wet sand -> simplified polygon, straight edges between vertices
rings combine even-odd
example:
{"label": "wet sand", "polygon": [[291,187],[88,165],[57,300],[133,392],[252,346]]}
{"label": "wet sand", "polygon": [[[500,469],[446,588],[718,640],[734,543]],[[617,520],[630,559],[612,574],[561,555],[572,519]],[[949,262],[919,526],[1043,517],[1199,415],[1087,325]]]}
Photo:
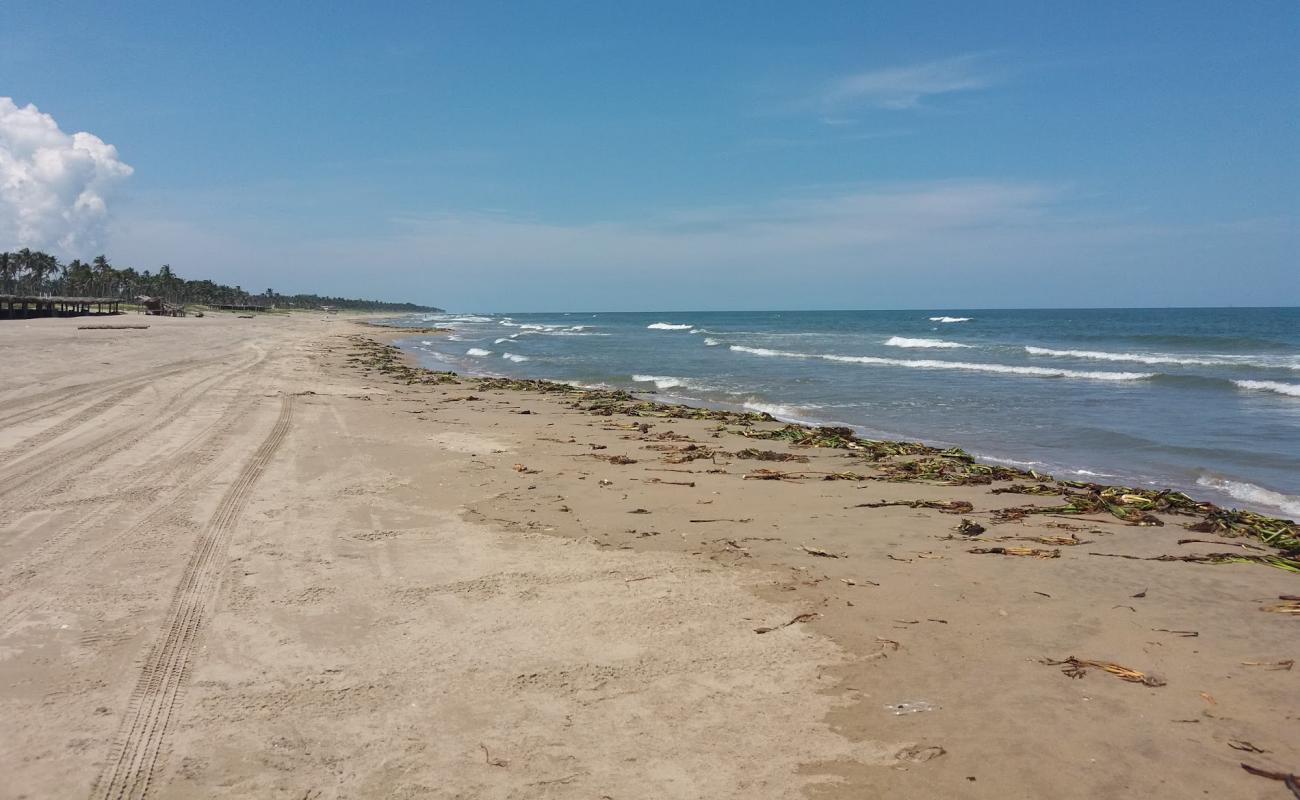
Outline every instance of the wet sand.
{"label": "wet sand", "polygon": [[[1300,770],[1300,670],[1279,665],[1297,658],[1296,615],[1262,610],[1300,592],[1300,576],[1261,565],[1139,561],[1099,556],[1238,551],[1243,541],[1187,532],[1176,518],[1161,528],[1125,526],[1112,518],[1041,515],[994,525],[990,510],[1057,498],[990,494],[990,487],[822,479],[824,473],[870,470],[849,452],[744,437],[745,427],[704,420],[592,415],[553,395],[443,383],[408,383],[372,369],[375,331],[345,318],[300,314],[259,318],[151,319],[149,330],[77,330],[77,319],[0,322],[0,699],[2,797],[920,797],[1286,797],[1285,786],[1241,769]],[[1074,679],[1053,663],[1071,657],[1117,663],[1146,673],[1148,683],[1127,681],[1094,666]],[[860,503],[968,500],[972,513]],[[1051,559],[969,551],[1018,545],[1059,554]],[[744,448],[793,454],[807,462],[740,459]],[[963,516],[989,528],[976,543],[954,530]],[[1074,537],[1082,544],[1045,544],[1032,537]],[[761,468],[804,474],[757,480]],[[693,446],[715,454],[686,461]]]}

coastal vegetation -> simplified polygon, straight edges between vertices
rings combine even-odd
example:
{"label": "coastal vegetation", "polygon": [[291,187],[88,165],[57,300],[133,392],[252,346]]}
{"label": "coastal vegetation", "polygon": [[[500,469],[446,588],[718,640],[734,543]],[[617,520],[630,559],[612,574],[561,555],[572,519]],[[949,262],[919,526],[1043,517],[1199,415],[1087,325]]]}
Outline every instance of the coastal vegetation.
{"label": "coastal vegetation", "polygon": [[234,305],[260,305],[291,309],[318,309],[324,306],[343,310],[423,312],[441,310],[430,306],[406,303],[324,296],[309,293],[281,294],[269,288],[259,293],[205,279],[187,279],[180,276],[167,263],[154,270],[114,266],[105,255],[99,255],[88,262],[77,259],[64,263],[48,253],[25,248],[14,252],[0,252],[0,294],[76,296],[87,296],[131,300],[141,295],[159,298],[171,304]]}

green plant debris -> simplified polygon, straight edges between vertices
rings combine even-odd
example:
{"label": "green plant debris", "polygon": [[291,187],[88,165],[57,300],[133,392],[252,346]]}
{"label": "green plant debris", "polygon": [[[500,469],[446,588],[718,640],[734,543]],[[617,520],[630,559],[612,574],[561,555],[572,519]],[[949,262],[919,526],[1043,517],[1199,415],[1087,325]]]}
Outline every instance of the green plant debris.
{"label": "green plant debris", "polygon": [[[1018,520],[1032,514],[1108,514],[1129,525],[1158,526],[1165,524],[1155,513],[1201,517],[1201,521],[1184,525],[1187,530],[1200,533],[1212,533],[1227,537],[1252,537],[1278,549],[1284,557],[1300,558],[1300,526],[1289,520],[1270,517],[1250,511],[1221,508],[1212,503],[1195,501],[1184,493],[1172,490],[1157,490],[1070,481],[1057,481],[1067,499],[1063,505],[1045,506],[1022,506],[994,511],[995,520],[1002,522]],[[1020,493],[1041,494],[1037,489]]]}
{"label": "green plant debris", "polygon": [[791,423],[777,430],[743,430],[734,432],[747,437],[768,440],[782,440],[801,446],[850,450],[855,451],[873,460],[880,460],[891,456],[937,454],[946,451],[916,442],[895,442],[864,439],[857,436],[852,429],[845,427],[816,427]]}
{"label": "green plant debris", "polygon": [[347,362],[365,370],[379,373],[407,384],[460,384],[458,377],[454,372],[437,371],[416,367],[411,367],[401,362],[402,351],[395,346],[378,342],[363,335],[355,335],[348,338],[353,342],[355,353],[348,358]]}
{"label": "green plant debris", "polygon": [[904,506],[912,508],[928,508],[951,514],[964,514],[973,512],[973,504],[967,501],[957,500],[947,501],[925,500],[910,500],[908,501],[881,501],[873,503],[864,503],[853,506],[859,508],[877,508],[899,506]]}
{"label": "green plant debris", "polygon": [[884,474],[882,479],[893,482],[926,481],[947,485],[986,485],[998,481],[1010,481],[1032,477],[1030,473],[1007,466],[982,464],[965,457],[953,456],[949,450],[944,453],[915,459],[882,463],[878,467]]}
{"label": "green plant debris", "polygon": [[1025,547],[1012,547],[973,548],[967,552],[975,554],[994,554],[1010,556],[1030,557],[1042,559],[1054,559],[1060,557],[1060,550],[1048,550]]}
{"label": "green plant debris", "polygon": [[738,459],[786,462],[794,462],[807,463],[810,459],[806,456],[789,453],[784,453],[773,451],[764,451],[751,448],[746,448],[734,454]]}
{"label": "green plant debris", "polygon": [[666,463],[677,464],[686,463],[703,459],[713,459],[717,456],[726,456],[727,454],[702,444],[691,443],[683,445],[652,445],[648,448],[666,453],[662,458]]}
{"label": "green plant debris", "polygon": [[1193,563],[1223,564],[1228,563],[1257,563],[1300,574],[1300,559],[1270,554],[1264,555],[1229,553],[1217,553],[1182,555],[1139,556],[1124,554],[1089,552],[1089,555],[1137,560],[1172,562],[1177,561]]}
{"label": "green plant debris", "polygon": [[1041,496],[1059,496],[1067,493],[1066,488],[1059,486],[1054,486],[1042,483],[1034,484],[1014,484],[1010,486],[994,488],[990,493],[997,494],[1019,494]]}

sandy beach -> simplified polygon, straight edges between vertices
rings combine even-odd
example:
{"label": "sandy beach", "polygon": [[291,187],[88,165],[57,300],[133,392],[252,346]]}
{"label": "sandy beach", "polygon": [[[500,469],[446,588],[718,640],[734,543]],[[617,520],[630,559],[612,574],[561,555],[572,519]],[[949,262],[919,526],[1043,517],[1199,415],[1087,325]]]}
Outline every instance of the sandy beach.
{"label": "sandy beach", "polygon": [[307,314],[148,320],[148,330],[78,330],[79,319],[0,322],[0,763],[0,797],[553,798],[920,798],[1286,798],[1284,782],[1243,770],[1300,771],[1299,575],[1264,564],[1145,560],[1167,555],[1274,553],[1258,540],[1187,531],[1188,517],[1157,514],[1163,525],[1127,525],[1111,514],[993,514],[1001,508],[1059,505],[1061,496],[993,492],[1033,480],[957,486],[884,479],[897,459],[866,460],[860,451],[765,438],[785,425],[741,416],[685,418],[584,407],[571,396],[395,368],[387,331],[344,317]]}

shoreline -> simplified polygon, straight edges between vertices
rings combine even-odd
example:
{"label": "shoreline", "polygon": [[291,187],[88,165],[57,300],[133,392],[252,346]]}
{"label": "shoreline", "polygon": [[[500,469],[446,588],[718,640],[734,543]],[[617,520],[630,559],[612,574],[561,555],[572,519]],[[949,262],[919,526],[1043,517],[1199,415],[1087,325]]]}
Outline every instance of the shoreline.
{"label": "shoreline", "polygon": [[[0,396],[0,524],[7,527],[0,581],[0,705],[20,734],[0,742],[14,795],[69,796],[144,778],[166,797],[314,796],[789,797],[841,800],[867,795],[921,797],[1268,796],[1277,787],[1239,765],[1284,772],[1300,761],[1296,742],[1294,574],[1271,566],[1258,538],[1186,531],[1197,518],[1162,512],[1041,513],[1075,496],[996,491],[1040,481],[918,444],[871,442],[832,431],[794,428],[764,417],[667,406],[621,393],[574,391],[545,382],[459,378],[407,365],[380,327],[304,314],[273,319],[161,320],[149,330],[107,334],[56,324],[0,329],[21,386]],[[962,485],[940,485],[927,474],[962,478]]]}
{"label": "shoreline", "polygon": [[[946,486],[930,482],[869,482],[858,485],[883,504],[872,519],[841,521],[829,526],[830,508],[852,509],[842,503],[852,500],[852,489],[836,494],[845,498],[838,504],[826,502],[827,491],[855,485],[852,480],[827,482],[825,473],[842,472],[843,451],[832,448],[794,448],[782,450],[776,471],[810,473],[804,477],[759,475],[771,468],[762,462],[731,461],[746,466],[739,485],[743,488],[795,485],[791,490],[806,493],[817,486],[819,498],[804,500],[812,505],[803,510],[797,504],[766,528],[766,535],[696,539],[701,535],[675,526],[669,530],[631,528],[621,535],[588,528],[593,539],[600,547],[653,551],[664,547],[689,552],[729,566],[756,567],[780,576],[761,597],[776,599],[803,598],[804,607],[815,609],[816,617],[799,623],[831,637],[856,655],[856,663],[835,673],[841,689],[855,697],[855,704],[830,716],[837,728],[861,737],[880,732],[877,726],[862,721],[879,713],[878,694],[860,687],[876,683],[883,671],[902,686],[916,686],[918,674],[927,676],[926,685],[937,672],[945,682],[969,679],[967,668],[984,677],[976,681],[982,691],[992,691],[993,697],[1014,697],[1020,694],[1014,683],[989,678],[988,661],[998,662],[1000,669],[1025,681],[1024,664],[1048,664],[1052,658],[1065,659],[1066,653],[1050,654],[1021,650],[1027,642],[1037,640],[1037,650],[1050,649],[1047,643],[1086,631],[1093,648],[1107,654],[1100,660],[1142,670],[1144,665],[1118,656],[1123,651],[1139,652],[1164,663],[1154,673],[1144,672],[1143,677],[1155,676],[1149,692],[1154,696],[1173,683],[1167,670],[1177,670],[1162,651],[1175,645],[1167,636],[1197,644],[1196,650],[1205,654],[1211,635],[1203,624],[1185,624],[1190,620],[1212,615],[1236,625],[1274,618],[1269,614],[1250,615],[1268,606],[1247,606],[1239,612],[1210,611],[1203,598],[1209,584],[1220,586],[1209,593],[1221,600],[1231,596],[1262,599],[1269,596],[1263,585],[1276,585],[1281,596],[1293,596],[1296,562],[1282,562],[1287,569],[1274,569],[1262,558],[1255,564],[1173,563],[1183,559],[1189,546],[1210,544],[1210,551],[1263,555],[1249,549],[1259,545],[1258,540],[1228,538],[1212,533],[1201,536],[1183,525],[1195,525],[1198,518],[1155,514],[1165,525],[1143,525],[1145,512],[1137,508],[1121,509],[1122,515],[1094,508],[1097,513],[1009,515],[999,520],[983,507],[989,504],[989,489],[1000,490],[1006,484]],[[1114,758],[1127,747],[1139,748],[1138,741],[1163,741],[1167,735],[1181,741],[1186,738],[1181,726],[1215,723],[1218,691],[1199,689],[1180,706],[1189,715],[1168,717],[1172,730],[1159,731],[1131,716],[1135,711],[1128,701],[1113,697],[1121,706],[1107,702],[1105,715],[1098,717],[1085,713],[1090,725],[1101,725],[1109,736],[1119,736],[1116,726],[1128,725],[1143,732],[1128,745],[1119,745],[1116,740],[1100,746],[1106,760]],[[594,414],[592,409],[565,400],[566,395],[582,396],[594,394],[577,386],[568,391],[543,381],[465,378],[467,385],[511,403],[529,404],[536,395],[543,409],[557,405],[573,409],[562,413]],[[986,559],[990,572],[972,582],[958,581],[965,589],[955,597],[943,581],[926,591],[918,584],[905,589],[903,599],[880,597],[879,590],[915,579],[909,573],[918,563],[943,570],[950,558]],[[976,643],[951,666],[963,665],[957,671],[933,661],[920,668],[913,660],[905,670],[893,667],[902,653],[911,649],[911,658],[947,660],[955,657],[932,633],[921,633],[914,625],[947,632],[948,625],[969,624],[1011,651],[994,655]],[[683,417],[658,417],[652,409],[626,418],[650,423],[652,432],[671,425],[669,442],[687,425],[696,424],[694,441],[708,441],[720,435],[727,441],[735,434],[734,428],[719,432],[720,420],[762,416],[721,412],[716,415],[686,406]],[[1179,624],[1149,625],[1142,634],[1132,629],[1129,614],[1146,617],[1150,609],[1143,603],[1158,592],[1176,603],[1177,610],[1169,609]],[[1169,752],[1156,761],[1126,763],[1124,768],[1151,770],[1163,783],[1143,789],[1153,796],[1176,796],[1169,788],[1169,761],[1179,761],[1183,768],[1191,768],[1190,762]],[[999,714],[985,705],[979,719],[964,719],[956,726],[940,726],[946,735],[957,729],[977,738],[1001,730],[1004,722],[988,723]],[[767,507],[754,496],[755,489],[732,506],[744,510],[731,516],[719,515],[725,525],[743,530],[761,521],[750,509]],[[994,504],[1010,508],[1052,505],[1062,499],[1052,494],[996,494]],[[1057,612],[1042,613],[1035,603],[1056,603],[1062,594],[1071,595],[1085,604],[1066,615],[1073,621],[1062,631]],[[693,469],[694,459],[664,469],[679,475],[665,475],[691,484],[689,491],[710,472],[728,473],[726,468]],[[858,523],[897,530],[895,541],[871,545],[858,541]],[[1079,696],[1068,704],[1068,713],[1044,728],[1055,732],[1079,723]],[[1133,775],[1127,774],[1106,785],[1111,794],[1135,794]],[[984,535],[969,537],[953,530],[968,518],[987,526]],[[1062,592],[1047,583],[1031,582],[1034,568],[1051,570],[1051,582],[1061,581],[1071,587]],[[1021,470],[1007,469],[1002,475],[1032,486],[1042,483]],[[865,601],[871,609],[868,613],[878,623],[865,629],[856,610]],[[390,344],[390,356],[409,370],[410,354]],[[744,438],[746,443],[758,448],[776,447],[782,440]],[[671,411],[673,406],[632,397],[633,405]],[[1029,707],[1039,709],[1038,702],[1063,703],[1065,699],[1052,691]],[[1036,730],[1044,721],[1031,715],[1020,720],[1030,730]],[[1223,765],[1221,752],[1200,750],[1201,757]],[[1024,786],[1004,785],[999,788],[999,796],[1024,792]],[[995,763],[1007,756],[995,747],[986,751],[984,757]],[[1061,794],[1060,783],[1045,779],[1039,789]],[[1220,579],[1246,580],[1239,590],[1226,590]],[[1003,631],[985,615],[995,613],[1000,624],[1014,618],[1018,622]],[[1051,568],[1068,563],[1080,574],[1069,577]],[[1088,646],[1066,645],[1070,657],[1089,658],[1081,654]],[[1240,659],[1241,663],[1288,663],[1288,659]],[[757,426],[772,429],[793,428],[774,422],[757,422]],[[785,455],[810,458],[810,464],[783,461]],[[971,547],[989,539],[1011,543],[988,547]],[[537,524],[521,514],[513,523],[527,527]],[[1212,571],[1177,573],[1150,570],[1169,568]],[[920,633],[926,644],[902,636],[899,632]],[[629,448],[618,452],[636,461],[644,458]],[[1300,713],[1293,703],[1284,703],[1283,714]],[[628,433],[619,438],[645,439],[655,435]],[[1025,624],[1040,632],[1025,641]],[[1057,753],[1062,764],[1074,763],[1066,752]],[[943,790],[933,786],[931,795],[956,790],[952,784]],[[1094,698],[1095,685],[1081,699],[1086,704]],[[1224,569],[1249,570],[1251,574],[1213,572]],[[1131,592],[1115,586],[1117,577],[1132,588]],[[948,747],[925,740],[918,747]],[[698,411],[708,418],[702,423],[691,419]],[[961,571],[969,565],[954,565],[946,570],[951,581],[951,568]],[[548,390],[539,396],[529,388],[540,386]],[[606,419],[604,409],[595,410],[596,419]],[[508,519],[497,508],[493,516],[498,520]],[[578,535],[566,533],[558,524],[554,535]],[[1192,653],[1184,649],[1179,659],[1193,658]],[[678,541],[666,537],[675,532],[685,538]],[[1211,685],[1207,675],[1198,680],[1200,685]],[[642,444],[653,452],[663,445]],[[1232,715],[1236,726],[1244,721],[1239,715]],[[1091,792],[1079,796],[1096,796],[1098,783]],[[1295,536],[1293,524],[1284,535]],[[867,559],[867,572],[862,571],[862,558]],[[913,696],[927,698],[926,693],[914,691]],[[624,418],[614,409],[612,419]],[[1006,574],[997,566],[1005,560]],[[900,549],[906,541],[914,549]],[[933,616],[917,612],[921,609],[933,612]],[[880,784],[873,780],[866,784],[879,788]],[[1231,669],[1221,659],[1220,669]],[[1024,597],[1027,603],[1016,602],[1015,597]],[[1014,582],[1001,588],[1005,578]],[[1153,698],[1136,699],[1139,705]],[[1246,791],[1250,787],[1242,786],[1233,791]],[[940,705],[926,698],[924,704]],[[901,791],[918,793],[915,787]],[[1095,485],[1097,489],[1118,488]],[[914,719],[927,716],[921,711]],[[535,415],[539,408],[529,405]],[[1081,773],[1075,779],[1087,780]],[[1193,560],[1205,554],[1195,553]],[[1038,796],[1032,790],[1026,796]]]}
{"label": "shoreline", "polygon": [[[649,402],[746,413],[752,412],[769,414],[775,420],[808,428],[853,428],[859,436],[867,437],[867,427],[834,421],[819,422],[774,413],[746,403],[720,401],[714,402],[690,397],[669,395],[673,399],[658,399],[661,390],[613,389],[608,391],[625,391]],[[1140,486],[1142,491],[1177,492],[1190,496],[1207,489],[1234,503],[1247,502],[1227,489],[1205,483],[1205,476],[1190,484],[1180,487],[1152,480],[1144,480],[1137,484],[1103,483],[1101,479],[1121,476],[1098,473],[1091,470],[1065,468],[1065,472],[1079,477],[1062,480],[1066,483],[1082,483],[1126,489]],[[1285,516],[1287,512],[1284,506],[1261,502],[1247,505],[1231,505],[1232,510],[1241,510],[1292,523],[1300,522],[1300,517]],[[1047,466],[1040,463],[980,454],[975,458],[1037,474],[1035,467]],[[488,371],[459,373],[469,378],[498,377],[514,380],[539,380],[571,386],[577,391],[602,391],[606,388],[586,386],[550,379],[518,379]],[[430,369],[421,363],[419,355],[397,344],[410,336],[386,334],[388,343],[400,347],[406,366],[424,369]],[[413,332],[409,327],[382,324],[377,320],[366,320],[366,326],[386,331],[392,330],[403,334]],[[1223,478],[1221,482],[1238,484],[1259,492],[1287,496],[1255,484]],[[940,449],[956,449],[967,452],[959,442],[935,442],[931,446]],[[414,332],[435,333],[454,332],[454,328],[417,328]],[[871,431],[889,441],[905,441],[885,432]],[[1043,476],[1053,480],[1060,471],[1044,471]],[[398,320],[404,317],[385,317],[384,320]],[[778,407],[783,405],[779,400],[770,405]],[[923,437],[919,441],[931,443]]]}

